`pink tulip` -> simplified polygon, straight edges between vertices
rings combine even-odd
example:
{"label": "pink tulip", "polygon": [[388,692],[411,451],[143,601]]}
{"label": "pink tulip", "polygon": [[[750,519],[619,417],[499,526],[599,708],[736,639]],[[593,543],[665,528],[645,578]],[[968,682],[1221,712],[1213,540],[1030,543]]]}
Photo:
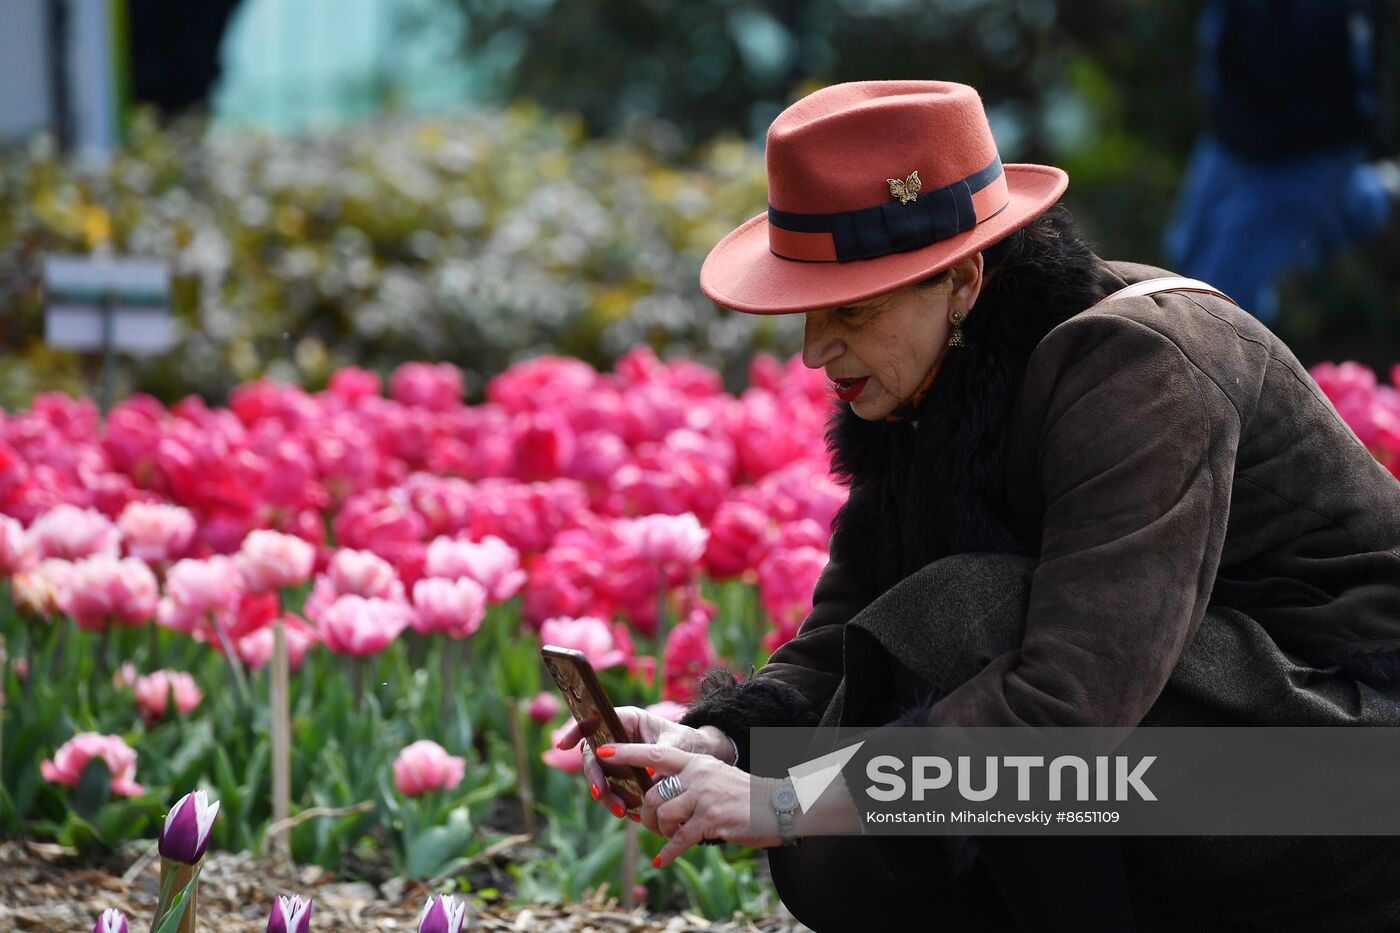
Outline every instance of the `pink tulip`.
{"label": "pink tulip", "polygon": [[188,510],[174,505],[132,502],[123,509],[117,524],[126,542],[128,554],[152,564],[179,559],[185,555],[197,529],[194,517]]}
{"label": "pink tulip", "polygon": [[381,396],[382,392],[382,379],[376,372],[352,366],[346,366],[332,374],[328,383],[327,391],[348,404],[354,405],[364,398]]}
{"label": "pink tulip", "polygon": [[502,539],[492,536],[488,536],[477,542],[438,537],[428,545],[425,568],[427,575],[433,577],[458,578],[464,577],[475,581],[483,587],[491,604],[502,603],[516,594],[526,581],[526,574],[519,566],[519,553]]}
{"label": "pink tulip", "polygon": [[765,646],[770,652],[792,638],[812,607],[811,598],[816,582],[829,559],[828,553],[812,547],[799,547],[791,550],[773,550],[759,568],[760,601],[776,626],[764,639]]}
{"label": "pink tulip", "polygon": [[121,534],[117,526],[99,512],[62,503],[40,516],[27,531],[38,558],[57,558],[72,560],[101,555],[115,558],[120,555]]}
{"label": "pink tulip", "polygon": [[145,720],[152,723],[162,718],[166,713],[170,696],[173,690],[177,709],[182,713],[187,714],[193,711],[203,699],[203,694],[192,676],[187,673],[169,670],[159,670],[149,675],[139,677],[134,684],[134,696]]}
{"label": "pink tulip", "polygon": [[558,714],[562,706],[562,702],[554,692],[546,691],[541,691],[533,698],[528,707],[528,714],[533,721],[542,725],[552,721]]}
{"label": "pink tulip", "polygon": [[123,661],[113,675],[112,682],[115,689],[130,689],[134,687],[137,681],[141,676],[135,665],[128,661]]}
{"label": "pink tulip", "polygon": [[144,788],[135,782],[134,777],[137,760],[136,752],[127,745],[120,736],[84,732],[76,735],[59,747],[52,760],[46,760],[40,763],[41,775],[49,782],[76,787],[80,782],[84,771],[92,759],[100,757],[104,760],[112,776],[111,793],[121,796],[138,796],[144,793]]}
{"label": "pink tulip", "polygon": [[410,506],[423,520],[429,537],[452,536],[463,530],[468,524],[475,492],[471,483],[453,476],[439,476],[419,472],[409,476],[399,484],[398,490],[407,496]]}
{"label": "pink tulip", "polygon": [[0,515],[0,577],[9,577],[34,565],[38,558],[21,523],[8,516]]}
{"label": "pink tulip", "polygon": [[511,413],[532,411],[556,401],[578,399],[587,396],[599,383],[599,374],[586,362],[574,358],[545,355],[518,363],[491,380],[486,389],[487,399]]}
{"label": "pink tulip", "polygon": [[572,716],[551,733],[550,748],[544,751],[541,756],[545,764],[555,769],[569,773],[578,773],[582,771],[584,766],[582,755],[582,742],[570,749],[561,749],[557,747],[564,734],[575,724],[576,720]]}
{"label": "pink tulip", "polygon": [[549,480],[566,475],[574,455],[576,444],[574,433],[565,420],[553,412],[542,411],[518,415],[512,427],[512,448],[515,453],[512,474],[523,480]]}
{"label": "pink tulip", "polygon": [[464,385],[462,372],[451,364],[404,363],[392,373],[390,380],[390,394],[393,399],[406,406],[437,411],[448,411],[463,404]]}
{"label": "pink tulip", "polygon": [[408,547],[422,540],[425,532],[425,524],[421,516],[412,510],[406,496],[389,490],[376,489],[361,492],[349,497],[335,518],[334,531],[336,541],[343,547],[369,550],[394,563]]}
{"label": "pink tulip", "polygon": [[704,553],[709,534],[700,524],[695,515],[688,512],[680,515],[654,514],[631,519],[620,519],[615,526],[615,531],[631,548],[638,559],[654,565],[676,563],[689,567],[697,563]]}
{"label": "pink tulip", "polygon": [[612,615],[612,607],[602,594],[607,566],[592,549],[570,542],[560,542],[534,560],[529,587],[524,594],[524,621],[536,630],[546,619],[556,616]]}
{"label": "pink tulip", "polygon": [[668,637],[664,652],[664,670],[663,693],[664,698],[688,704],[695,698],[700,680],[710,670],[719,665],[719,659],[709,636],[709,620],[701,614],[674,627]]}
{"label": "pink tulip", "polygon": [[477,497],[470,520],[469,538],[480,541],[494,534],[523,554],[534,554],[546,550],[557,535],[566,529],[578,527],[589,510],[588,490],[575,480],[561,479],[548,482],[521,483],[514,480],[486,479],[476,484]]}
{"label": "pink tulip", "polygon": [[731,499],[722,504],[713,517],[709,529],[710,533],[704,558],[705,567],[710,576],[716,579],[729,579],[755,568],[760,560],[755,558],[764,543],[772,522],[768,515],[755,504],[737,499]]}
{"label": "pink tulip", "polygon": [[557,617],[543,621],[540,630],[541,644],[549,644],[582,651],[595,669],[601,670],[624,662],[630,654],[618,647],[613,628],[604,620],[597,617],[567,618]]}
{"label": "pink tulip", "polygon": [[233,626],[245,594],[245,583],[234,558],[217,555],[204,560],[184,559],[171,566],[166,574],[166,596],[160,600],[156,615],[158,624],[188,634],[207,637],[215,620],[224,627],[226,635]]}
{"label": "pink tulip", "polygon": [[74,572],[74,564],[66,560],[47,557],[14,577],[12,582],[13,594],[17,603],[40,615],[47,615],[57,611],[60,595],[65,592]]}
{"label": "pink tulip", "polygon": [[459,784],[465,773],[465,759],[460,756],[450,756],[442,746],[430,740],[419,740],[403,748],[393,763],[395,783],[400,792],[408,796],[415,796],[438,790],[450,790]]}
{"label": "pink tulip", "polygon": [[353,595],[348,595],[339,598],[324,611],[319,622],[319,634],[326,647],[334,653],[361,656],[377,654],[385,649],[410,623],[413,614],[411,609],[401,604]]}
{"label": "pink tulip", "polygon": [[132,625],[146,621],[155,615],[159,598],[158,582],[148,565],[136,558],[117,559],[103,555],[82,560],[73,565],[73,572],[57,596],[57,607],[83,628],[100,631],[115,622]]}
{"label": "pink tulip", "polygon": [[353,595],[399,602],[405,602],[404,587],[394,566],[371,551],[347,549],[337,550],[330,560],[325,573],[318,577],[304,608],[307,618],[318,620],[321,613],[340,596]]}
{"label": "pink tulip", "polygon": [[629,462],[631,454],[625,442],[615,434],[606,430],[594,430],[578,437],[574,455],[568,467],[568,476],[580,480],[605,485],[616,472]]}
{"label": "pink tulip", "polygon": [[413,587],[414,617],[412,624],[416,631],[424,635],[442,633],[457,640],[468,637],[479,629],[485,616],[486,592],[481,585],[468,578],[456,580],[434,577],[417,581]]}
{"label": "pink tulip", "polygon": [[[236,651],[244,663],[252,670],[260,670],[271,658],[274,649],[275,633],[273,625],[266,625],[240,638],[236,641]],[[296,616],[288,614],[283,617],[285,639],[287,647],[289,671],[296,671],[300,669],[310,648],[318,642],[316,633]]]}
{"label": "pink tulip", "polygon": [[308,581],[314,568],[315,547],[300,538],[270,530],[258,530],[250,533],[244,540],[238,556],[239,567],[251,593],[264,593],[300,585]]}

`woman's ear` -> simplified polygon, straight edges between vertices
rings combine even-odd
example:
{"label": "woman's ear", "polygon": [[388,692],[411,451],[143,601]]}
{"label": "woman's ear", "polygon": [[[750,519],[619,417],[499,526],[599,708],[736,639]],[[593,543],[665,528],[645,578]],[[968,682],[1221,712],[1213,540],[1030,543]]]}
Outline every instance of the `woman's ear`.
{"label": "woman's ear", "polygon": [[983,283],[984,261],[981,253],[977,252],[957,263],[949,269],[949,279],[951,286],[948,299],[950,311],[960,311],[964,319],[969,315],[979,296]]}

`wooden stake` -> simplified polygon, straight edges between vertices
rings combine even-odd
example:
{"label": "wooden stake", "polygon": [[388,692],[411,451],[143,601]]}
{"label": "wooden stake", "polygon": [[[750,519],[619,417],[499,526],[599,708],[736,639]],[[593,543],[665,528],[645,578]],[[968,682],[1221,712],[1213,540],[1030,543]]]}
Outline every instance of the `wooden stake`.
{"label": "wooden stake", "polygon": [[529,756],[525,741],[520,710],[516,702],[508,701],[506,705],[510,723],[512,743],[514,747],[517,771],[517,790],[522,810],[526,834],[534,839],[537,827]]}
{"label": "wooden stake", "polygon": [[[290,728],[289,705],[289,667],[284,622],[280,616],[274,623],[274,642],[269,685],[272,752],[272,812],[274,825],[290,816]],[[289,833],[284,828],[271,836],[272,848],[290,863],[291,856]]]}
{"label": "wooden stake", "polygon": [[[156,910],[152,928],[169,908],[169,901],[189,884],[197,867],[168,859],[161,858],[161,891],[166,893]],[[177,928],[176,933],[197,933],[197,886],[190,890],[186,909]]]}

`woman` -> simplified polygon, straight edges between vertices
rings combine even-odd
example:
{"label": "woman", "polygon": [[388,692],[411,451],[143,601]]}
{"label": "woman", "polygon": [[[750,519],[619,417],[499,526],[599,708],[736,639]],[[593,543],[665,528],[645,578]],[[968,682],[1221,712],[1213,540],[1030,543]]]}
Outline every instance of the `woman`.
{"label": "woman", "polygon": [[[840,781],[785,834],[777,816],[750,824],[749,797],[765,779],[749,774],[748,730],[755,725],[1400,725],[1400,485],[1372,458],[1287,348],[1246,312],[1202,283],[1158,282],[1164,271],[1098,259],[1054,206],[1068,182],[1059,168],[1001,164],[978,96],[970,87],[942,82],[866,82],[828,87],[788,107],[768,131],[769,208],[718,243],[701,270],[701,288],[720,305],[746,312],[805,314],[804,363],[827,373],[840,400],[828,437],[836,472],[849,482],[851,496],[834,521],[830,560],[799,633],[744,682],[717,671],[678,725],[624,707],[634,742],[605,748],[611,764],[644,764],[680,780],[649,791],[638,818],[668,838],[659,865],[706,838],[767,847],[777,891],[799,919],[821,930],[946,919],[970,929],[1238,929],[1265,922],[1273,929],[1381,929],[1400,925],[1400,850],[1389,838],[1097,837],[879,837],[828,835],[860,828]],[[584,753],[594,797],[623,816],[598,760]]]}

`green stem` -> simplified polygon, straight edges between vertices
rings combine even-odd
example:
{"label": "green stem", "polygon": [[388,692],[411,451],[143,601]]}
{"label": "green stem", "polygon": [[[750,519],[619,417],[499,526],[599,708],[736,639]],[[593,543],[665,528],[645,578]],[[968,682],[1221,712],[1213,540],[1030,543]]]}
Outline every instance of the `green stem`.
{"label": "green stem", "polygon": [[168,909],[176,879],[176,872],[166,870],[165,860],[162,860],[162,878],[160,895],[151,921],[150,933],[155,933]]}
{"label": "green stem", "polygon": [[216,617],[212,622],[218,639],[223,650],[238,691],[243,710],[246,712],[252,709],[252,699],[249,685],[241,664],[234,647],[221,622]]}

